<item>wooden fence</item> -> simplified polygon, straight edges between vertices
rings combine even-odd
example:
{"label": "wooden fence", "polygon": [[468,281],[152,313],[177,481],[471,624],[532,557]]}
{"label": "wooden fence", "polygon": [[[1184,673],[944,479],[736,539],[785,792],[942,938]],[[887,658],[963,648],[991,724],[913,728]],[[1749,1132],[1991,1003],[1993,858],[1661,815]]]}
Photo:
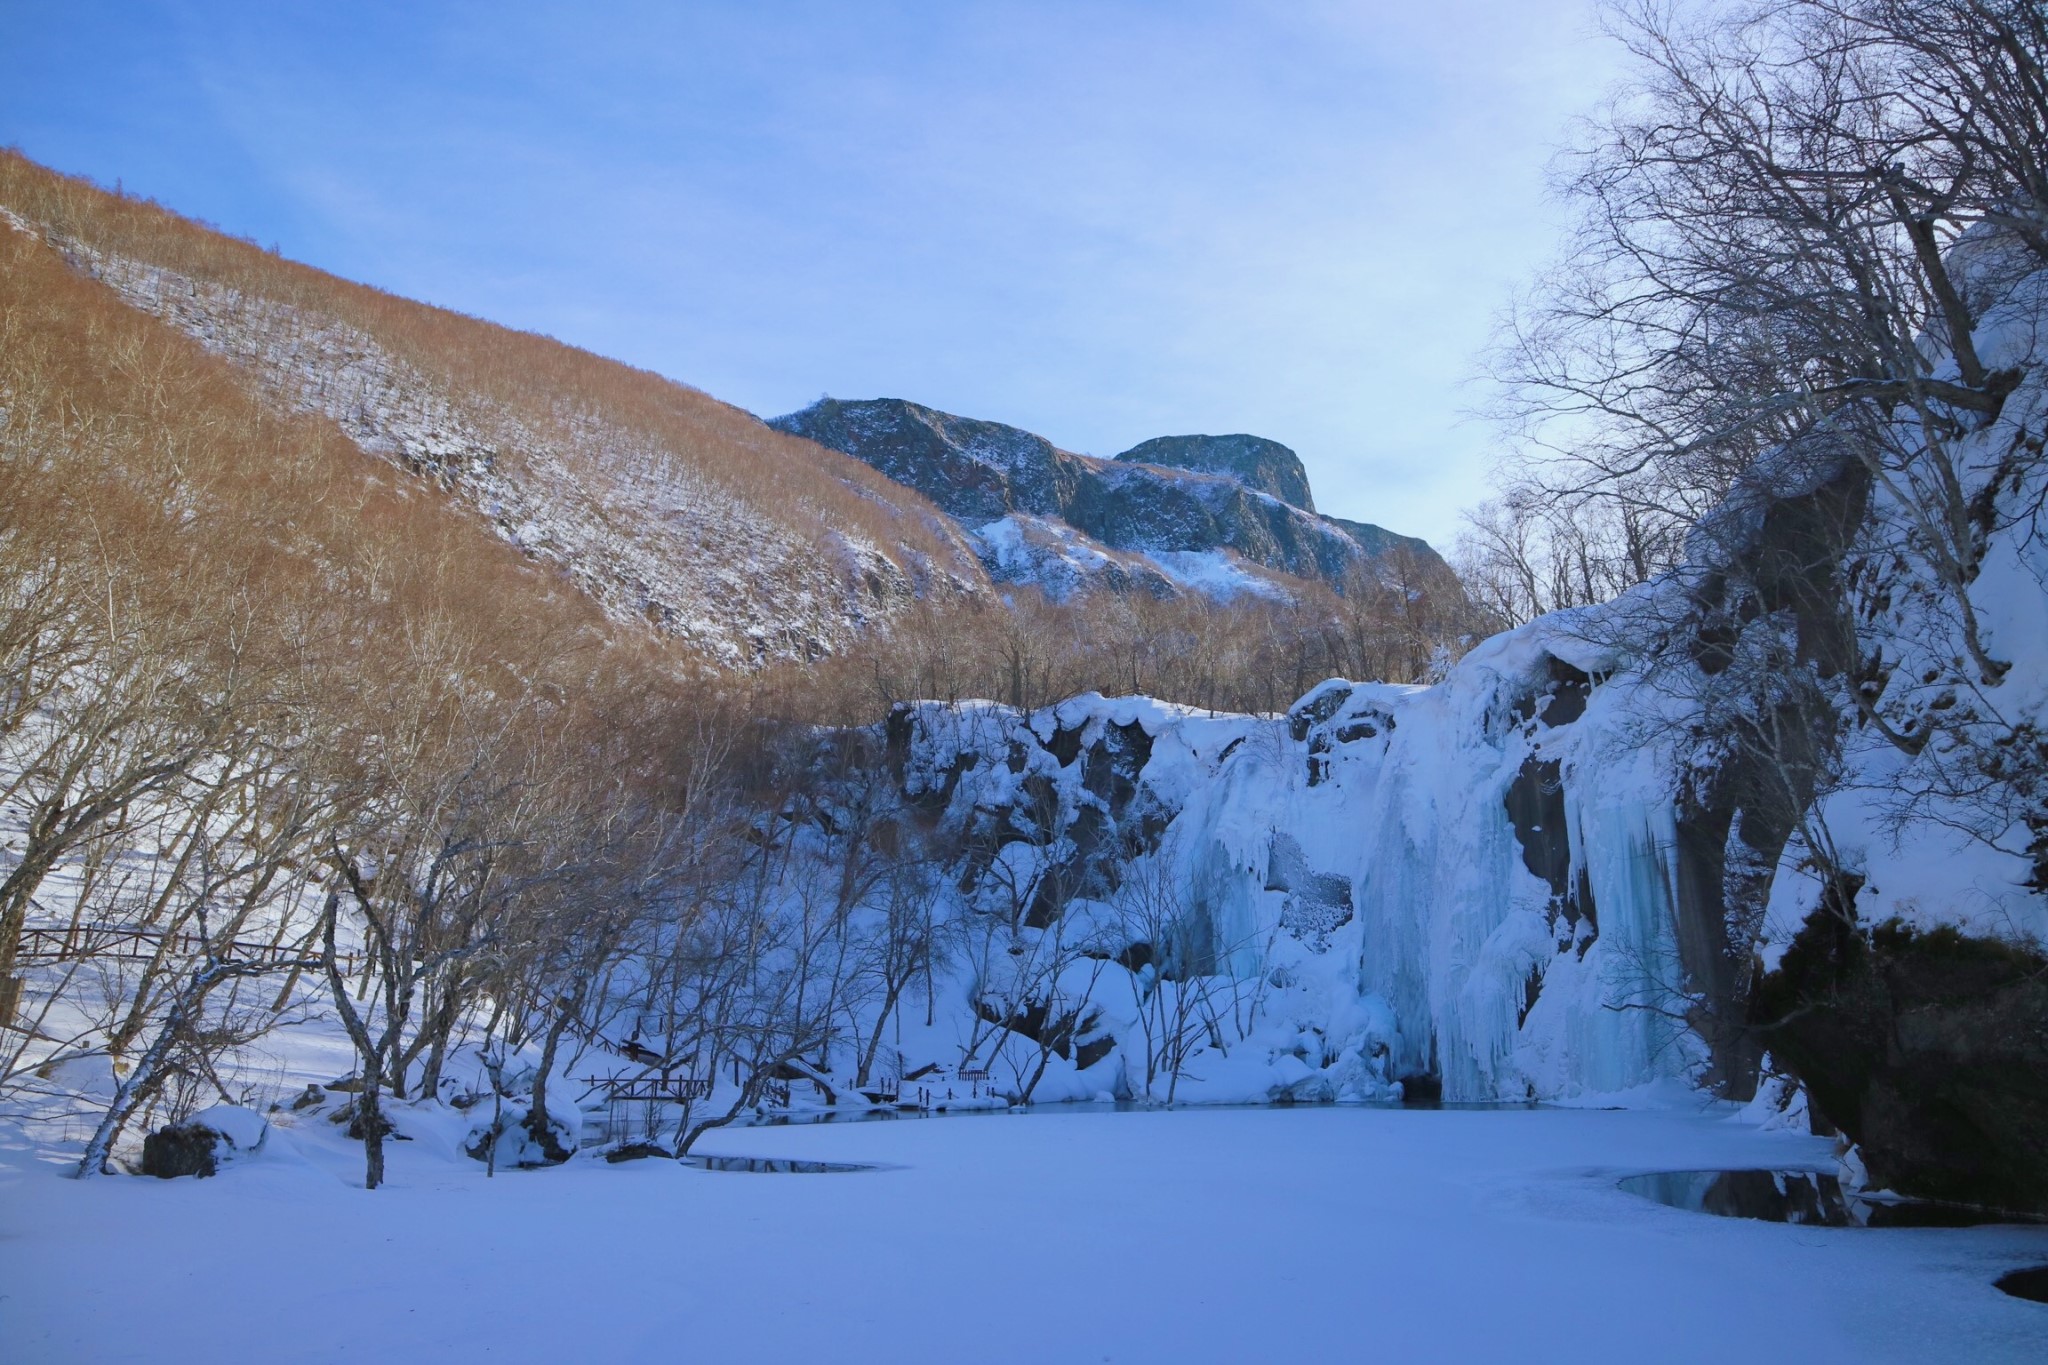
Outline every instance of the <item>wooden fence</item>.
{"label": "wooden fence", "polygon": [[[283,969],[306,961],[310,956],[288,945],[249,940],[214,942],[193,930],[168,931],[127,927],[83,925],[65,929],[27,928],[22,933],[16,960],[26,963],[51,963],[98,958],[126,961],[150,961],[156,959],[169,938],[169,953],[183,957],[213,955],[224,961],[266,964]],[[345,975],[353,972],[356,958],[353,953],[342,953],[336,959]]]}

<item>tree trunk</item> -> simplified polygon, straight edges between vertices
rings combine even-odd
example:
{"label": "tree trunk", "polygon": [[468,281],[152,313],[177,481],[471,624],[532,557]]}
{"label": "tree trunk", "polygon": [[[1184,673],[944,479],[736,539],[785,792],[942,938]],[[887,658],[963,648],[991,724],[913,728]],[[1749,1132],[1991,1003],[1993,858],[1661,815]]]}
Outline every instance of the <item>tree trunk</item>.
{"label": "tree trunk", "polygon": [[857,1072],[857,1084],[864,1087],[870,1084],[872,1068],[887,1024],[896,1006],[904,981],[888,981],[882,1006],[862,1054]]}
{"label": "tree trunk", "polygon": [[160,1070],[174,1041],[184,1027],[195,992],[202,994],[207,984],[207,973],[202,969],[179,995],[156,1038],[117,1089],[114,1097],[83,1154],[75,1174],[77,1178],[84,1179],[103,1173],[113,1146],[138,1106],[156,1087]]}
{"label": "tree trunk", "polygon": [[528,1133],[551,1164],[566,1161],[573,1155],[573,1150],[565,1147],[557,1140],[548,1119],[546,1104],[547,1083],[556,1059],[559,1043],[581,1005],[581,985],[576,995],[564,1002],[546,1035],[540,1064],[535,1078],[529,1111],[525,1123]]}
{"label": "tree trunk", "polygon": [[376,1190],[384,1183],[384,1122],[379,1099],[379,1068],[366,1063],[365,1072],[355,1108],[356,1121],[364,1141],[366,1162],[365,1189]]}
{"label": "tree trunk", "polygon": [[163,1065],[172,1047],[186,1032],[194,1014],[219,982],[261,970],[251,964],[226,964],[215,962],[197,970],[178,994],[156,1037],[120,1086],[82,1156],[75,1174],[80,1179],[103,1173],[112,1148],[134,1113],[161,1085]]}

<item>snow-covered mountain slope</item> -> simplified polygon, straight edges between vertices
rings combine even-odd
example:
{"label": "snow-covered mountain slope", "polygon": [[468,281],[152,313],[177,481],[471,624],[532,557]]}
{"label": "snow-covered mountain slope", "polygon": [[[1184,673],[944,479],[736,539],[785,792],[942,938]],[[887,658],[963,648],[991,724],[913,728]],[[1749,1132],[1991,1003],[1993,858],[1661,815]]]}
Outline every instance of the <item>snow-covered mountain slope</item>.
{"label": "snow-covered mountain slope", "polygon": [[901,400],[840,401],[828,398],[769,424],[855,457],[924,494],[970,529],[983,562],[998,581],[1033,583],[1062,598],[1086,585],[1167,595],[1187,589],[1226,599],[1245,592],[1285,596],[1299,580],[1318,581],[1341,592],[1354,576],[1455,586],[1455,580],[1436,552],[1419,539],[1316,514],[1299,458],[1279,443],[1248,436],[1157,437],[1108,461],[1064,451],[1033,433],[998,423],[960,417]]}
{"label": "snow-covered mountain slope", "polygon": [[557,566],[619,622],[646,622],[726,666],[830,654],[917,598],[985,594],[988,581],[959,530],[922,498],[839,455],[787,437],[696,391],[551,342],[389,297],[292,264],[134,201],[119,199],[8,156],[0,171],[0,200],[19,229],[35,232],[122,298],[234,361],[256,389],[282,408],[331,418],[363,451],[431,479],[531,556]]}

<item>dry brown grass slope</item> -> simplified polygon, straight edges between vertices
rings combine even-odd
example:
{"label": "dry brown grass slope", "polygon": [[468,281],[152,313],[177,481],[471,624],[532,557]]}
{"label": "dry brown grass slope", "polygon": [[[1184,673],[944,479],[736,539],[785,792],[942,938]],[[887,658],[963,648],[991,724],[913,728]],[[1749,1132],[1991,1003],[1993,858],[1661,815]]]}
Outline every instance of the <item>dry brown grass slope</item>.
{"label": "dry brown grass slope", "polygon": [[427,478],[486,520],[501,540],[566,574],[616,622],[646,622],[717,667],[828,656],[903,613],[911,603],[980,597],[988,581],[954,526],[921,497],[850,458],[769,429],[750,415],[681,384],[561,344],[344,281],[143,202],[47,170],[14,153],[0,153],[0,204],[85,276],[233,362],[235,375],[271,409],[326,418],[357,447]]}

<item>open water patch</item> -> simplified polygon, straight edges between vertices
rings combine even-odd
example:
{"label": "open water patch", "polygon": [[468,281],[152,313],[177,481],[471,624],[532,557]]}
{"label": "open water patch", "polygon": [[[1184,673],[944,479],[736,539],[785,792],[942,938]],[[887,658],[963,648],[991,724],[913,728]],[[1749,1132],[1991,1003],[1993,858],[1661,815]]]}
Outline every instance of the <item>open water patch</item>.
{"label": "open water patch", "polygon": [[2048,1303],[2048,1264],[2012,1271],[1995,1281],[1995,1287],[2009,1295],[2036,1302]]}
{"label": "open water patch", "polygon": [[1844,1188],[1834,1175],[1814,1171],[1753,1169],[1662,1172],[1626,1177],[1618,1183],[1623,1190],[1675,1208],[1718,1216],[1812,1226],[1843,1227],[1962,1227],[2013,1221],[2032,1221],[1999,1211],[1890,1197],[1874,1197]]}

